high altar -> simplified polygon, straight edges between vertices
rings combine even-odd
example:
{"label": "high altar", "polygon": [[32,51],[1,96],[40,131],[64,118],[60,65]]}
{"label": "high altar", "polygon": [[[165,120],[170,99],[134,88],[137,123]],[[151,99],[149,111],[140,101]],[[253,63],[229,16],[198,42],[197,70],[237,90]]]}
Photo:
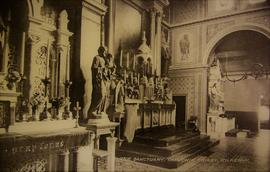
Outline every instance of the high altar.
{"label": "high altar", "polygon": [[[126,115],[120,116],[115,112],[113,118],[119,118],[121,122],[121,118],[125,118],[126,124],[125,122],[123,134],[128,142],[132,142],[136,130],[144,131],[146,129],[150,129],[154,127],[158,127],[168,125],[175,125],[175,104],[173,104],[171,91],[168,85],[168,79],[166,75],[162,77],[157,75],[157,68],[153,64],[153,59],[152,55],[151,50],[146,43],[147,41],[145,35],[144,31],[142,35],[142,40],[141,44],[137,50],[132,55],[129,51],[123,56],[123,50],[121,50],[120,55],[119,67],[118,70],[124,75],[125,99],[124,103],[125,111],[119,112]],[[131,58],[132,63],[130,63],[130,56]]]}

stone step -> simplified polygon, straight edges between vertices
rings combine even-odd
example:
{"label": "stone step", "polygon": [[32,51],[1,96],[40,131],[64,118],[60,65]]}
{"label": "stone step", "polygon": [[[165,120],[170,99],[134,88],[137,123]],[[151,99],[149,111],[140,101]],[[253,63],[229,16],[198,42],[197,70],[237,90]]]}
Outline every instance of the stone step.
{"label": "stone step", "polygon": [[173,144],[166,147],[160,147],[137,143],[124,143],[121,148],[123,150],[135,150],[138,152],[142,152],[146,153],[151,154],[168,157],[168,156],[172,156],[172,155],[182,151],[185,151],[186,149],[191,147],[199,143],[201,143],[209,140],[209,136],[200,135],[192,138],[187,141],[184,141]]}
{"label": "stone step", "polygon": [[140,136],[135,136],[134,141],[134,142],[143,144],[152,145],[150,146],[166,147],[170,145],[172,145],[176,143],[183,142],[188,142],[190,138],[191,139],[194,139],[195,136],[199,136],[199,133],[195,133],[189,132],[188,133],[184,133],[180,135],[181,134],[177,135],[164,137],[161,136],[161,138],[150,137]]}
{"label": "stone step", "polygon": [[149,154],[148,152],[139,152],[135,150],[117,150],[116,154],[118,157],[127,158],[131,160],[149,164],[166,168],[173,169],[171,168],[176,168],[189,161],[193,158],[207,150],[219,143],[219,141],[217,140],[205,140],[201,142],[188,147],[188,148],[173,155],[168,157],[160,155]]}

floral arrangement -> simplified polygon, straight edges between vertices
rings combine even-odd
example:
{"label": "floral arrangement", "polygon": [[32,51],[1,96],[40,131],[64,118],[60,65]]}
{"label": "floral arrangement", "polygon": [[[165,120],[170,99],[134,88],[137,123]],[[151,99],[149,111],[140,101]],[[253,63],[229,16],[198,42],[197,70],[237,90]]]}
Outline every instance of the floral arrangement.
{"label": "floral arrangement", "polygon": [[45,103],[46,99],[44,95],[40,93],[36,93],[31,97],[30,102],[31,106],[36,107],[37,106]]}
{"label": "floral arrangement", "polygon": [[52,104],[53,107],[58,108],[67,106],[69,102],[69,98],[63,97],[56,97],[58,98],[53,98],[50,100]]}
{"label": "floral arrangement", "polygon": [[197,116],[192,115],[192,117],[191,115],[189,121],[196,121],[197,120]]}
{"label": "floral arrangement", "polygon": [[21,80],[21,76],[19,72],[13,67],[10,67],[8,70],[7,77],[6,75],[5,79],[8,83],[7,86],[10,90],[11,89],[15,86],[15,83],[17,83]]}

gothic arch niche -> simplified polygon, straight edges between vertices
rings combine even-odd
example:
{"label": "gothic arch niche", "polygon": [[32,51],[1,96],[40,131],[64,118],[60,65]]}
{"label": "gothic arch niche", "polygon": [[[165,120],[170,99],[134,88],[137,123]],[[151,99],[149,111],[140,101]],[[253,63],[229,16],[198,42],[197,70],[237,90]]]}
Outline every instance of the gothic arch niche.
{"label": "gothic arch niche", "polygon": [[259,25],[252,23],[248,23],[246,24],[234,25],[234,26],[227,28],[223,30],[212,38],[207,45],[207,46],[204,58],[205,64],[207,64],[209,66],[213,63],[214,59],[214,57],[213,55],[216,48],[219,44],[222,39],[226,36],[234,32],[246,30],[250,31],[254,31],[262,34],[268,38],[269,40],[270,38],[270,28],[269,28]]}
{"label": "gothic arch niche", "polygon": [[[248,128],[241,128],[243,129],[256,129],[258,124],[257,122],[260,117],[252,115],[254,116],[245,117],[246,119],[250,118],[253,124],[244,125],[250,121],[243,121],[243,114],[248,115],[240,112],[257,112],[258,101],[261,94],[269,98],[269,94],[264,87],[269,87],[269,79],[263,79],[266,77],[261,77],[257,78],[252,75],[248,75],[253,73],[253,68],[255,64],[262,64],[264,71],[270,71],[270,33],[269,29],[253,25],[243,25],[239,26],[235,26],[228,29],[217,35],[213,40],[209,42],[207,52],[208,57],[207,60],[207,64],[209,68],[208,83],[207,91],[208,93],[208,102],[207,109],[209,106],[208,115],[212,113],[211,108],[211,89],[214,85],[212,74],[211,72],[214,66],[219,68],[220,76],[217,80],[221,80],[221,89],[223,96],[223,101],[226,112],[234,112],[236,113],[239,126]],[[237,83],[232,82],[228,82],[229,78],[232,81],[242,79],[244,73],[249,73],[244,79]],[[217,108],[215,113],[218,115],[225,112]],[[228,78],[226,78],[226,74],[228,74]],[[217,63],[219,65],[212,65]]]}

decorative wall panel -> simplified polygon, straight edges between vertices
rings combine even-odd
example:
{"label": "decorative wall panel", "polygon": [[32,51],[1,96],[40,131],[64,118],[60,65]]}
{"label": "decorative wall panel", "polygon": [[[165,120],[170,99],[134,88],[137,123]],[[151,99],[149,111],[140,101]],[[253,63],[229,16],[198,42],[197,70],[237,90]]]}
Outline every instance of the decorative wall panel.
{"label": "decorative wall panel", "polygon": [[187,115],[189,116],[194,114],[194,110],[195,102],[194,103],[195,95],[195,81],[193,76],[182,76],[180,77],[173,77],[169,82],[169,84],[172,90],[174,96],[181,95],[187,95]]}
{"label": "decorative wall panel", "polygon": [[180,0],[176,0],[172,2],[173,6],[172,4],[173,11],[172,18],[172,23],[182,23],[198,19],[200,10],[199,6],[200,4],[198,0],[184,0],[178,1]]}
{"label": "decorative wall panel", "polygon": [[199,52],[199,40],[198,27],[191,26],[181,29],[177,29],[172,31],[172,38],[173,40],[172,45],[172,49],[173,65],[176,66],[196,63],[196,60],[198,56]]}

